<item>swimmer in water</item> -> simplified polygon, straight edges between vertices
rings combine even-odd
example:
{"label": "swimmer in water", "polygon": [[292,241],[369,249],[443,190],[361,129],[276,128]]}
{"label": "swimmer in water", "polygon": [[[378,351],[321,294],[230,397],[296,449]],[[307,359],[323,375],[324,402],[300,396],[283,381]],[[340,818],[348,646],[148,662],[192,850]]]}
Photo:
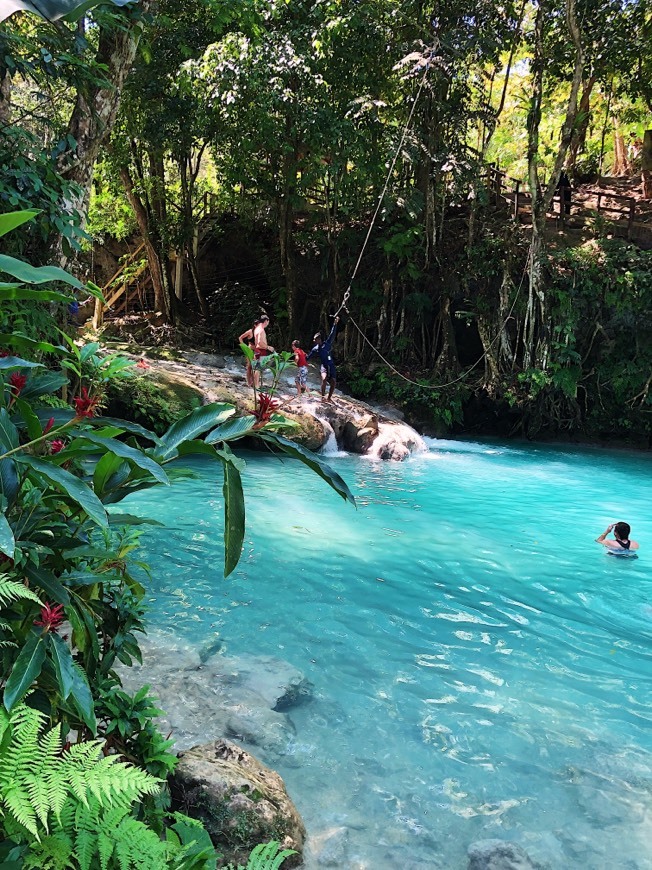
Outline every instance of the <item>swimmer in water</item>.
{"label": "swimmer in water", "polygon": [[[639,543],[629,538],[631,529],[629,524],[624,522],[618,522],[610,525],[596,540],[596,542],[606,547],[611,554],[616,555],[633,555],[632,551],[639,550]],[[614,540],[606,538],[612,531],[614,535]]]}

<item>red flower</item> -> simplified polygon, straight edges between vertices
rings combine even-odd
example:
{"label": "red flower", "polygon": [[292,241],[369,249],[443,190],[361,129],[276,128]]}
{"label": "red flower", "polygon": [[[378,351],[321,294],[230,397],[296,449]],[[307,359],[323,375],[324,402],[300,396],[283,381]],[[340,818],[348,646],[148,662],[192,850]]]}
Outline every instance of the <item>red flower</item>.
{"label": "red flower", "polygon": [[142,357],[136,365],[137,368],[145,370],[149,369],[151,366],[146,362],[144,358],[143,359]]}
{"label": "red flower", "polygon": [[99,396],[89,396],[87,390],[84,386],[81,391],[81,396],[73,398],[73,402],[76,412],[78,418],[89,417],[94,417],[96,408],[99,402]]}
{"label": "red flower", "polygon": [[9,382],[11,386],[15,391],[16,398],[20,393],[24,387],[27,381],[27,376],[22,374],[15,372],[10,375]]}
{"label": "red flower", "polygon": [[53,428],[54,424],[54,417],[51,417],[47,422],[43,430],[43,435],[45,435]]}
{"label": "red flower", "polygon": [[11,352],[10,351],[3,348],[4,349],[0,349],[0,358],[5,358],[11,356]]}
{"label": "red flower", "polygon": [[274,411],[280,407],[280,402],[269,395],[265,393],[259,393],[257,407],[253,413],[259,424],[261,424],[269,421]]}
{"label": "red flower", "polygon": [[34,625],[41,626],[44,628],[44,632],[55,631],[61,626],[65,619],[64,608],[62,604],[52,605],[46,603],[41,609],[40,616],[40,620],[35,620]]}
{"label": "red flower", "polygon": [[55,439],[50,443],[50,447],[49,451],[51,455],[57,454],[66,447],[65,442],[61,439]]}

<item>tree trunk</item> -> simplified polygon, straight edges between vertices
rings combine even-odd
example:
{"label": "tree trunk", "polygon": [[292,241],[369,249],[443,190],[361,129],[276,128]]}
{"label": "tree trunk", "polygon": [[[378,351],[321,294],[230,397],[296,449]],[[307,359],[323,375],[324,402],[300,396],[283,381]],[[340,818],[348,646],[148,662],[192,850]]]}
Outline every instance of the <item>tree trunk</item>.
{"label": "tree trunk", "polygon": [[166,321],[170,321],[172,314],[169,281],[166,264],[160,253],[157,249],[155,240],[147,211],[139,196],[135,191],[131,177],[126,167],[121,167],[119,173],[127,198],[134,212],[144,244],[155,296],[155,308],[164,314]]}
{"label": "tree trunk", "polygon": [[644,134],[643,143],[641,153],[642,182],[643,188],[643,196],[648,199],[652,199],[652,129],[647,129]]}
{"label": "tree trunk", "polygon": [[567,164],[567,168],[570,174],[575,168],[578,156],[584,149],[589,124],[591,116],[590,107],[590,100],[593,88],[596,82],[596,76],[591,76],[585,83],[583,88],[578,110],[579,120],[576,133],[570,146]]}
{"label": "tree trunk", "polygon": [[8,70],[0,62],[0,128],[10,125],[11,103],[11,87],[12,81]]}
{"label": "tree trunk", "polygon": [[527,119],[528,139],[528,175],[532,205],[532,235],[528,259],[529,269],[529,285],[527,311],[523,334],[524,340],[523,364],[525,369],[533,367],[546,368],[549,356],[549,339],[546,328],[546,301],[543,280],[543,260],[545,252],[545,234],[546,216],[554,196],[568,150],[574,137],[578,106],[578,98],[584,66],[585,52],[576,16],[575,0],[566,0],[566,22],[575,50],[573,77],[558,149],[550,178],[546,190],[541,189],[538,168],[539,144],[539,131],[543,90],[543,78],[546,59],[544,48],[545,23],[549,8],[543,0],[538,7],[535,23],[534,54],[532,60],[532,97]]}
{"label": "tree trunk", "polygon": [[100,26],[97,61],[106,67],[104,84],[92,86],[86,91],[77,92],[74,108],[68,124],[67,132],[75,141],[75,147],[61,156],[59,168],[62,174],[69,180],[79,185],[79,194],[67,205],[83,214],[87,208],[94,166],[101,145],[109,136],[115,121],[124,84],[133,63],[146,15],[154,0],[140,0],[134,12],[126,12],[118,24]]}
{"label": "tree trunk", "polygon": [[612,171],[614,176],[626,176],[629,172],[629,162],[627,156],[624,140],[619,128],[618,120],[614,116],[613,120],[614,132],[614,162]]}

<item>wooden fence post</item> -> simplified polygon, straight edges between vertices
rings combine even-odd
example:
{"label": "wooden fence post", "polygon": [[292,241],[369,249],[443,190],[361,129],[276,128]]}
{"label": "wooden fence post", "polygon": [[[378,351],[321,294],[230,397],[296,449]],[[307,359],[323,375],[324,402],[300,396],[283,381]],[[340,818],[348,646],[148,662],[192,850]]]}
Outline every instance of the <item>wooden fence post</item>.
{"label": "wooden fence post", "polygon": [[515,183],[514,196],[514,210],[513,214],[514,220],[518,222],[519,218],[519,199],[520,185],[520,181],[517,180]]}

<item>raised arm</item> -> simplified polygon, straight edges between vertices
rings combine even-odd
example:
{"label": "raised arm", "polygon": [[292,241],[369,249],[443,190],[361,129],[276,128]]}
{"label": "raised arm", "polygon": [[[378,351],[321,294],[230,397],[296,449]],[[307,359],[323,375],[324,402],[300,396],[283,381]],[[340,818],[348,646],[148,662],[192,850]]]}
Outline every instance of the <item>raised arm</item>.
{"label": "raised arm", "polygon": [[605,539],[606,539],[607,535],[611,533],[613,529],[615,524],[610,524],[607,528],[599,537],[594,540],[602,545],[608,546],[608,544]]}

